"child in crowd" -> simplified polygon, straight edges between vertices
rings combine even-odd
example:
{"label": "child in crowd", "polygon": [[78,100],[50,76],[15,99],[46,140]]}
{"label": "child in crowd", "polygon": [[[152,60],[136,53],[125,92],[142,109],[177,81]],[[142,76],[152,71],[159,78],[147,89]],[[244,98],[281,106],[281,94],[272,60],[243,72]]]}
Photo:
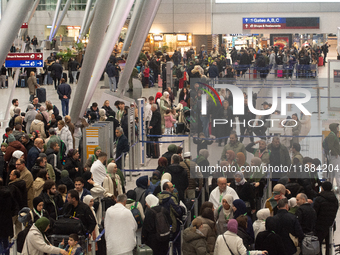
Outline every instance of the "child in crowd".
{"label": "child in crowd", "polygon": [[172,109],[170,114],[172,114],[172,116],[175,120],[175,122],[173,124],[172,130],[172,134],[176,133],[175,130],[176,132],[177,125],[177,121],[176,121],[178,116],[178,112],[177,114],[176,109]]}
{"label": "child in crowd", "polygon": [[13,131],[12,128],[8,127],[5,129],[5,134],[3,136],[3,141],[1,142],[6,143],[8,144],[8,138],[10,134],[12,134]]}
{"label": "child in crowd", "polygon": [[[64,249],[65,250],[67,251],[69,255],[83,255],[83,251],[82,247],[78,244],[79,239],[77,234],[70,234],[69,236],[68,243]],[[64,238],[60,244],[59,243],[59,248],[63,248],[64,246]]]}
{"label": "child in crowd", "polygon": [[58,186],[58,191],[61,195],[64,202],[65,204],[67,193],[67,186],[65,184],[61,184],[59,185]]}
{"label": "child in crowd", "polygon": [[3,154],[4,156],[6,151],[6,150],[8,146],[8,144],[6,143],[2,143],[1,146],[1,151]]}
{"label": "child in crowd", "polygon": [[194,144],[197,144],[197,155],[199,155],[199,151],[202,149],[207,149],[209,144],[210,145],[215,141],[211,140],[207,140],[204,138],[206,138],[203,132],[200,132],[198,138],[194,137],[194,141],[193,139]]}
{"label": "child in crowd", "polygon": [[173,123],[177,121],[173,118],[172,112],[171,114],[171,110],[167,109],[169,110],[166,110],[164,117],[165,123],[165,133],[163,134],[168,135],[172,134],[171,133],[172,127],[173,127]]}

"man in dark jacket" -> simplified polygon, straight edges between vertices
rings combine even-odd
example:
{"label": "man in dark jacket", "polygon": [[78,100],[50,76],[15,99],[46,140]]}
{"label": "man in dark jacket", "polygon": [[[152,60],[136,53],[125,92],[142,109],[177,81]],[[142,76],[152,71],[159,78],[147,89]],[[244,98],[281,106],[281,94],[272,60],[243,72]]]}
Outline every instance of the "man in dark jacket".
{"label": "man in dark jacket", "polygon": [[62,111],[64,118],[67,114],[68,116],[69,108],[69,102],[72,90],[69,84],[68,85],[63,77],[61,80],[61,84],[62,85],[58,86],[57,92],[61,101],[62,109]]}
{"label": "man in dark jacket", "polygon": [[125,135],[124,134],[123,129],[120,127],[119,126],[116,130],[116,134],[117,138],[116,143],[116,160],[117,168],[120,169],[121,169],[122,165],[122,159],[123,157],[125,163],[125,158],[126,154],[123,155],[122,158],[121,158],[117,160],[123,153],[125,153],[129,152],[129,146],[128,141]]}
{"label": "man in dark jacket", "polygon": [[12,196],[9,189],[7,189],[9,188],[4,186],[3,180],[0,176],[0,204],[3,206],[0,206],[0,226],[1,224],[0,233],[0,253],[3,254],[9,255],[9,251],[5,252],[4,252],[8,246],[9,242],[8,243],[9,238],[7,237],[13,237],[13,229],[12,216],[14,216],[17,209],[17,207],[15,201]]}
{"label": "man in dark jacket", "polygon": [[[326,142],[328,147],[329,152],[328,150],[326,153],[328,157],[330,165],[332,165],[335,170],[337,168],[336,167],[340,168],[340,144],[338,136],[339,136],[339,124],[337,123],[333,123],[329,125],[329,128],[331,132],[329,134],[326,138]],[[336,171],[331,171],[333,172],[329,172],[329,179],[331,183],[333,183],[333,179],[336,178],[337,186],[340,187],[340,180],[339,173]]]}
{"label": "man in dark jacket", "polygon": [[70,83],[73,84],[73,82],[76,82],[77,72],[79,67],[79,63],[73,58],[71,58],[71,62],[69,62],[68,66],[73,78],[72,83],[71,80],[71,76],[70,79]]}
{"label": "man in dark jacket", "polygon": [[214,61],[212,65],[209,68],[208,74],[209,72],[209,78],[213,79],[219,76],[219,74],[216,61]]}
{"label": "man in dark jacket", "polygon": [[47,180],[43,185],[43,189],[39,197],[43,199],[44,203],[44,207],[43,207],[48,213],[51,219],[56,220],[60,214],[61,208],[63,207],[64,203],[62,197],[56,190],[56,186],[55,182],[51,180]]}
{"label": "man in dark jacket", "polygon": [[73,216],[80,219],[83,224],[85,228],[86,233],[87,233],[91,234],[94,229],[96,225],[96,221],[92,212],[89,206],[79,200],[79,194],[75,189],[68,191],[67,198],[68,203],[66,204],[65,205],[63,211],[63,215],[72,216]]}
{"label": "man in dark jacket", "polygon": [[161,156],[164,157],[167,159],[168,163],[169,166],[171,163],[171,159],[172,155],[177,153],[177,146],[174,144],[170,144],[168,147],[168,151]]}
{"label": "man in dark jacket", "polygon": [[184,202],[184,195],[185,191],[188,187],[188,177],[187,172],[183,167],[179,165],[180,161],[180,156],[177,154],[173,154],[171,158],[171,164],[167,167],[166,172],[170,173],[171,174],[173,183],[178,191],[179,199]]}
{"label": "man in dark jacket", "polygon": [[99,112],[98,105],[95,101],[87,112],[85,117],[88,118],[90,118],[88,117],[92,114],[90,113],[95,113],[96,115],[97,121],[99,118]]}
{"label": "man in dark jacket", "polygon": [[29,152],[32,147],[34,146],[33,142],[30,138],[28,134],[23,134],[21,138],[21,142],[25,147],[27,152]]}
{"label": "man in dark jacket", "polygon": [[[316,212],[317,216],[315,229],[320,243],[320,249],[321,249],[324,238],[326,242],[326,255],[330,254],[329,253],[329,228],[333,225],[339,206],[338,200],[332,190],[332,184],[327,181],[322,183],[321,191],[316,197],[314,201],[313,207]],[[320,254],[322,254],[321,252],[320,250]]]}
{"label": "man in dark jacket", "polygon": [[299,206],[295,214],[296,215],[301,226],[302,230],[305,234],[312,232],[314,233],[317,216],[315,211],[312,206],[308,201],[307,195],[303,193],[299,193],[296,197],[296,201],[298,206]]}
{"label": "man in dark jacket", "polygon": [[[154,104],[151,106],[152,116],[149,125],[148,129],[150,130],[150,135],[160,135],[162,134],[161,127],[161,115],[156,104]],[[159,144],[157,143],[150,143],[148,144],[147,145],[147,155],[148,157],[159,158]],[[158,142],[158,137],[150,137],[150,141]]]}
{"label": "man in dark jacket", "polygon": [[109,62],[106,67],[105,71],[107,74],[109,79],[110,91],[116,91],[117,87],[116,80],[117,70],[112,62]]}
{"label": "man in dark jacket", "polygon": [[58,143],[56,142],[51,142],[50,145],[50,149],[49,147],[46,151],[47,158],[47,162],[52,165],[53,168],[56,175],[56,180],[59,181],[62,168],[62,164],[59,157],[58,156],[59,150],[60,148]]}
{"label": "man in dark jacket", "polygon": [[27,169],[31,171],[32,168],[35,164],[37,158],[38,158],[41,151],[43,147],[43,140],[40,138],[36,138],[34,142],[34,146],[31,148],[29,152],[28,152],[26,165]]}
{"label": "man in dark jacket", "polygon": [[40,170],[46,170],[46,164],[43,158],[42,157],[38,157],[36,160],[36,162],[34,166],[32,167],[31,172],[34,180],[36,179],[38,174]]}
{"label": "man in dark jacket", "polygon": [[52,78],[54,79],[55,89],[56,91],[60,83],[60,81],[62,77],[63,71],[63,67],[59,64],[59,60],[55,60],[57,61],[53,64],[52,63],[51,69],[52,75],[53,73]]}
{"label": "man in dark jacket", "polygon": [[286,198],[282,198],[284,199],[279,200],[277,205],[278,209],[277,213],[274,217],[278,225],[277,232],[281,237],[286,251],[288,255],[292,255],[296,253],[297,250],[289,234],[290,234],[298,238],[301,243],[302,239],[303,241],[304,235],[298,220],[293,214],[288,213],[289,208],[288,203],[288,199]]}

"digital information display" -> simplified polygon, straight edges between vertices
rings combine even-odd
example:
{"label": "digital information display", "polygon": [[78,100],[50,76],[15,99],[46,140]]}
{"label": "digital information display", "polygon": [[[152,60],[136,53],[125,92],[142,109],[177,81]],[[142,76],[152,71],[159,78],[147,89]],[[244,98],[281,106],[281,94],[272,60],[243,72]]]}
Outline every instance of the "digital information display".
{"label": "digital information display", "polygon": [[243,29],[247,30],[248,29],[319,29],[320,27],[320,18],[316,17],[298,17],[300,18],[290,17],[285,18],[277,17],[268,17],[264,18],[252,17],[243,18]]}

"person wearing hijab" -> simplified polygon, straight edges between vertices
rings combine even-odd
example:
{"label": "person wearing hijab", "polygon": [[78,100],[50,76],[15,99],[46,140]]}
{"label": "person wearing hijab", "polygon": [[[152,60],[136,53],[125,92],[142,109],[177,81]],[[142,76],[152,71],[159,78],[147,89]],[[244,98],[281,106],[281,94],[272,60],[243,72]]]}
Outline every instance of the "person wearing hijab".
{"label": "person wearing hijab", "polygon": [[136,192],[133,190],[129,190],[126,194],[128,199],[127,200],[125,207],[130,210],[132,210],[134,206],[135,207],[138,209],[141,215],[142,220],[143,222],[145,217],[143,207],[141,203],[137,201],[136,200]]}
{"label": "person wearing hijab", "polygon": [[171,224],[171,219],[169,211],[163,207],[159,205],[159,200],[155,195],[149,194],[145,199],[147,208],[145,212],[145,216],[142,228],[142,242],[149,246],[153,250],[153,254],[163,255],[167,255],[169,242],[169,238],[163,241],[157,241],[156,219],[156,215],[161,212],[165,217],[170,226]]}
{"label": "person wearing hijab", "polygon": [[87,160],[85,164],[85,171],[90,171],[92,165],[98,158],[99,153],[103,150],[100,148],[102,147],[98,146],[94,149],[94,154],[90,156]]}
{"label": "person wearing hijab", "polygon": [[106,193],[109,193],[115,196],[116,197],[121,194],[123,194],[122,185],[121,179],[117,173],[117,171],[118,169],[116,164],[114,163],[109,163],[107,167],[107,175],[103,182],[103,186],[106,191]]}
{"label": "person wearing hijab", "polygon": [[88,181],[92,179],[92,173],[88,171],[86,171],[82,176],[82,177],[84,180],[84,188],[85,188],[90,191],[94,186]]}
{"label": "person wearing hijab", "polygon": [[272,217],[268,217],[265,222],[265,230],[259,233],[258,234],[255,241],[255,249],[261,250],[265,250],[271,255],[287,255],[284,245],[281,238],[277,233],[277,228],[278,222]]}
{"label": "person wearing hijab", "polygon": [[228,230],[227,225],[229,220],[232,219],[233,219],[233,211],[232,207],[234,199],[232,195],[228,194],[226,194],[222,199],[222,205],[214,211],[214,216],[215,220],[217,223],[216,229],[218,234],[222,234],[226,231]]}
{"label": "person wearing hijab", "polygon": [[240,199],[237,199],[233,201],[233,206],[232,206],[234,217],[233,215],[234,219],[236,219],[241,215],[247,215],[247,228],[246,232],[250,235],[250,236],[254,241],[254,232],[253,228],[252,221],[251,217],[248,215],[247,214],[247,208],[245,203]]}
{"label": "person wearing hijab", "polygon": [[253,250],[255,251],[247,251],[246,247],[243,244],[243,240],[238,236],[237,235],[238,228],[238,224],[236,220],[232,219],[228,221],[228,226],[227,224],[228,230],[223,234],[218,236],[215,246],[214,255],[236,254],[240,254],[244,255],[247,254],[252,255],[267,254],[267,252],[265,251]]}
{"label": "person wearing hijab", "polygon": [[162,97],[162,93],[161,92],[157,92],[156,95],[155,99],[155,103],[159,106],[160,106],[160,98]]}
{"label": "person wearing hijab", "polygon": [[31,225],[37,221],[39,219],[43,217],[50,219],[47,211],[43,209],[44,203],[42,198],[40,197],[35,197],[33,200],[33,207],[32,211],[33,219],[30,220],[29,225]]}
{"label": "person wearing hijab", "polygon": [[142,202],[141,203],[144,209],[145,203],[145,197],[149,194],[146,194],[147,189],[150,184],[150,180],[149,180],[148,176],[140,176],[136,181],[136,185],[137,187],[135,188],[136,194],[136,201]]}
{"label": "person wearing hijab", "polygon": [[153,193],[153,195],[157,196],[159,193],[163,191],[163,187],[164,183],[169,182],[171,182],[172,178],[171,174],[169,173],[164,173],[161,178],[160,185],[156,187]]}
{"label": "person wearing hijab", "polygon": [[161,119],[161,123],[162,133],[164,133],[165,127],[165,121],[164,116],[167,110],[171,110],[171,102],[169,96],[170,96],[169,92],[165,91],[160,99],[160,107]]}
{"label": "person wearing hijab", "polygon": [[[125,192],[125,179],[124,175],[121,170],[117,167],[117,174],[120,178],[122,186],[122,190],[124,194]],[[114,159],[112,158],[110,158],[107,162],[107,164],[111,163],[115,163]]]}
{"label": "person wearing hijab", "polygon": [[258,234],[266,229],[265,227],[265,223],[267,218],[270,217],[270,210],[268,208],[264,208],[264,209],[259,210],[256,215],[257,216],[257,220],[253,223],[253,226],[255,238],[255,241]]}
{"label": "person wearing hijab", "polygon": [[67,186],[67,190],[70,190],[75,188],[74,183],[72,180],[69,176],[69,172],[66,170],[62,170],[61,173],[61,178],[58,183],[58,185],[63,184]]}
{"label": "person wearing hijab", "polygon": [[195,219],[199,219],[203,222],[203,227],[201,231],[205,237],[206,237],[208,250],[209,250],[211,255],[214,254],[214,248],[217,236],[217,234],[215,225],[214,213],[212,209],[213,208],[205,207],[202,211],[202,213]]}
{"label": "person wearing hijab", "polygon": [[45,253],[50,254],[57,254],[68,255],[68,252],[62,249],[52,246],[48,240],[45,234],[45,233],[49,228],[50,221],[45,217],[42,217],[36,221],[30,229],[26,237],[26,239],[23,248],[22,254],[25,255],[44,255]]}
{"label": "person wearing hijab", "polygon": [[234,163],[234,167],[235,165],[238,171],[242,171],[244,169],[241,167],[246,167],[250,165],[246,162],[246,158],[244,153],[242,152],[238,152],[236,155],[236,157]]}
{"label": "person wearing hijab", "polygon": [[160,171],[156,170],[153,172],[151,179],[150,177],[150,180],[153,185],[157,184],[160,180],[161,179],[161,175],[162,175]]}
{"label": "person wearing hijab", "polygon": [[254,213],[255,211],[255,199],[253,187],[250,183],[246,181],[242,172],[236,172],[234,176],[236,178],[231,182],[230,187],[231,187],[236,191],[239,198],[243,200],[246,204],[248,213],[250,216],[250,212]]}
{"label": "person wearing hijab", "polygon": [[91,195],[87,195],[83,198],[83,202],[89,206],[91,210],[96,221],[96,225],[95,228],[91,234],[91,240],[95,240],[99,235],[99,231],[98,222],[95,211],[94,210],[94,206],[93,208],[94,203],[94,199]]}

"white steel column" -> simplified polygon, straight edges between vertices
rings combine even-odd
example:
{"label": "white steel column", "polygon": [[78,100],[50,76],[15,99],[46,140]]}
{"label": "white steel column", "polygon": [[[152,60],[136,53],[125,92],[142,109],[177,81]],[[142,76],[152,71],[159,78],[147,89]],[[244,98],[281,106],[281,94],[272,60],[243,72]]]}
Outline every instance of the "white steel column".
{"label": "white steel column", "polygon": [[128,81],[138,58],[141,50],[149,31],[155,16],[158,10],[161,0],[156,0],[152,1],[145,1],[142,10],[140,18],[138,22],[130,49],[125,67],[123,72],[119,80],[118,89],[118,95],[121,97],[125,94],[125,89],[128,85]]}
{"label": "white steel column", "polygon": [[51,29],[49,39],[49,41],[52,41],[53,37],[52,36],[54,30],[55,24],[57,20],[61,6],[61,1],[63,0],[58,0],[56,7],[55,13]]}
{"label": "white steel column", "polygon": [[27,23],[30,23],[31,19],[32,19],[38,5],[39,5],[40,1],[41,0],[35,0],[35,2],[30,14],[27,20]]}
{"label": "white steel column", "polygon": [[[80,113],[86,94],[93,71],[104,37],[109,21],[114,4],[114,0],[107,0],[103,1],[97,1],[97,5],[90,36],[83,62],[78,83],[76,90],[72,95],[74,97],[71,109],[71,117],[73,122],[76,123],[78,119],[84,112]],[[102,58],[100,61],[104,61]]]}
{"label": "white steel column", "polygon": [[7,5],[6,10],[0,22],[0,32],[1,30],[0,43],[1,47],[0,52],[0,64],[4,63],[6,57],[11,48],[12,44],[18,33],[27,14],[28,10],[30,10],[33,4],[34,0],[24,0],[26,1],[18,0],[10,0]]}
{"label": "white steel column", "polygon": [[95,2],[93,9],[90,14],[88,19],[84,28],[80,34],[79,40],[83,39],[89,30],[90,27],[92,23],[95,12],[97,2]]}
{"label": "white steel column", "polygon": [[52,38],[54,37],[58,30],[68,10],[71,4],[72,0],[67,0],[67,2],[66,2],[60,17],[58,19],[58,23],[57,21],[56,27],[53,31]]}
{"label": "white steel column", "polygon": [[78,38],[78,43],[80,39],[87,22],[91,8],[92,4],[92,0],[87,0],[87,2],[84,15],[82,23],[80,32]]}
{"label": "white steel column", "polygon": [[89,86],[82,108],[80,112],[79,118],[81,118],[86,109],[90,102],[97,86],[101,76],[107,64],[109,58],[117,40],[120,34],[122,28],[128,15],[133,4],[134,0],[116,0],[118,1],[113,18],[109,26],[103,42],[98,56],[96,64],[93,70],[93,74],[91,78]]}
{"label": "white steel column", "polygon": [[124,42],[121,52],[121,55],[123,55],[125,51],[128,51],[130,45],[134,34],[136,29],[137,24],[140,18],[140,16],[143,6],[143,1],[141,0],[136,0],[135,3],[133,13],[128,27],[126,36]]}

